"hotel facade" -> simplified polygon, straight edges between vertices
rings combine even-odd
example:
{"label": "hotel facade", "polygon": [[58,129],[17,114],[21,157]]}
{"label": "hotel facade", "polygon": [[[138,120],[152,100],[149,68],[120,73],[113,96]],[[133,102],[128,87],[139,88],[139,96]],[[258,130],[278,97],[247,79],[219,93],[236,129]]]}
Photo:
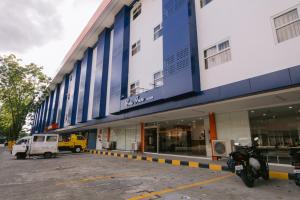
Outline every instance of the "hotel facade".
{"label": "hotel facade", "polygon": [[233,141],[250,141],[254,137],[259,137],[260,146],[266,150],[270,163],[289,163],[288,148],[299,145],[300,129],[300,0],[225,0],[104,0],[65,57],[50,85],[51,92],[35,112],[32,129],[32,133],[50,132],[65,135],[72,133],[80,133],[87,136],[89,149],[113,149],[123,151],[137,150],[147,153],[213,158],[217,156],[226,156],[231,152]]}

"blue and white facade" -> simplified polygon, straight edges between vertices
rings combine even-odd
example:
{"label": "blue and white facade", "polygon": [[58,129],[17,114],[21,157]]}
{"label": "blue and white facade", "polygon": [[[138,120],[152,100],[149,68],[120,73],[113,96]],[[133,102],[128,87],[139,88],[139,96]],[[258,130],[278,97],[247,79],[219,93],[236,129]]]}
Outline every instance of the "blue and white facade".
{"label": "blue and white facade", "polygon": [[[113,143],[117,150],[133,150],[135,144],[144,152],[175,154],[206,157],[221,156],[214,149],[214,139],[225,145],[224,156],[231,151],[232,141],[237,139],[259,137],[262,146],[268,150],[271,162],[286,163],[286,154],[289,147],[299,145],[300,133],[300,49],[300,0],[251,0],[138,0],[105,0],[66,56],[50,86],[52,91],[36,111],[33,128],[33,132],[38,133],[44,132],[48,126],[50,131],[61,134],[82,131],[91,131],[95,136],[89,136],[92,143],[91,148],[104,148]],[[280,150],[280,154],[274,153],[275,148]]]}

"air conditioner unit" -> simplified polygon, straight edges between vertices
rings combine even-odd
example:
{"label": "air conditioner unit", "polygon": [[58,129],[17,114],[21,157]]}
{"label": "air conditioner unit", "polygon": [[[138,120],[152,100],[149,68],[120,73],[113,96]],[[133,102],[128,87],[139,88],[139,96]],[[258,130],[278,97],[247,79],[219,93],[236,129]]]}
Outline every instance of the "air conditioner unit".
{"label": "air conditioner unit", "polygon": [[227,155],[226,150],[226,141],[222,140],[212,140],[212,148],[213,156],[215,156],[222,157]]}
{"label": "air conditioner unit", "polygon": [[108,142],[103,142],[103,148],[105,149],[109,149],[110,145],[110,143]]}
{"label": "air conditioner unit", "polygon": [[133,142],[131,146],[132,147],[131,150],[133,151],[137,151],[138,149],[138,143],[137,142]]}

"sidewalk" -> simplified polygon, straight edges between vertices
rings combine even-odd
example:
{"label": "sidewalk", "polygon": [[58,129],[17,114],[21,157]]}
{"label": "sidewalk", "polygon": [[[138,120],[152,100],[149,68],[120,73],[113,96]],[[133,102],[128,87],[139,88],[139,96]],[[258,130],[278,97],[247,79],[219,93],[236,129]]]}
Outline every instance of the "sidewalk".
{"label": "sidewalk", "polygon": [[[125,151],[111,150],[113,151],[103,150],[89,150],[90,153],[94,154],[110,156],[119,157],[130,159],[143,160],[152,162],[156,162],[164,164],[171,164],[177,166],[182,165],[180,166],[185,166],[195,168],[205,168],[216,171],[230,171],[228,168],[226,162],[228,160],[224,159],[216,161],[206,158],[200,158],[183,156],[169,155],[159,154],[145,153],[141,153]],[[294,176],[293,171],[293,166],[285,165],[280,165],[270,164],[270,178],[282,179],[286,180],[293,179]]]}

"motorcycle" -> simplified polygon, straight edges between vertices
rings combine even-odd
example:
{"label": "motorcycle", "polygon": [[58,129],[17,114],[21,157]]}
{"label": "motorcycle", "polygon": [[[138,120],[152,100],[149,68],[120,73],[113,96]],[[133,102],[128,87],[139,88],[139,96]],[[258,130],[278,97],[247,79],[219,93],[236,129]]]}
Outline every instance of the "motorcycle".
{"label": "motorcycle", "polygon": [[300,186],[300,148],[290,148],[289,153],[292,159],[292,164],[294,167],[294,178],[296,185]]}
{"label": "motorcycle", "polygon": [[234,143],[235,149],[235,150],[229,154],[229,158],[227,162],[228,167],[232,172],[237,174],[242,180],[247,187],[253,187],[254,185],[254,181],[259,178],[261,177],[265,180],[269,180],[269,168],[268,164],[266,160],[257,147],[258,145],[258,138],[254,138],[254,140],[252,144],[252,146],[242,146],[238,143]]}

